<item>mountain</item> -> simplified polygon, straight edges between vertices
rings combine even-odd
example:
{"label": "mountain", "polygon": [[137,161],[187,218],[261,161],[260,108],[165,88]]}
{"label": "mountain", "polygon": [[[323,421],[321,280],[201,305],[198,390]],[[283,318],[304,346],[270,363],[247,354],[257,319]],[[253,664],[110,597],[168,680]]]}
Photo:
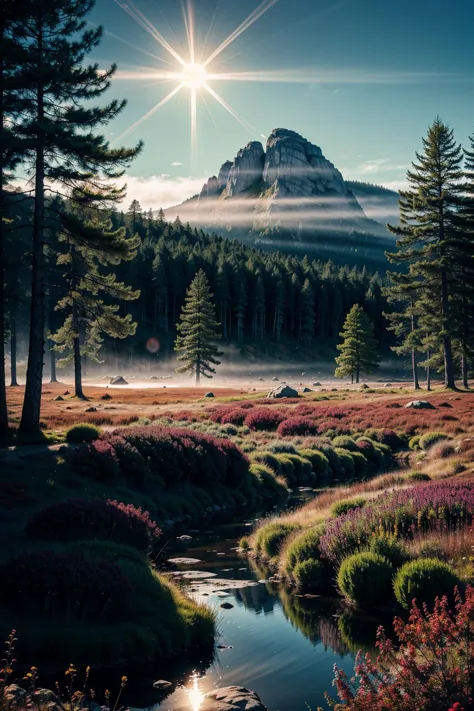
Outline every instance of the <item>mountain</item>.
{"label": "mountain", "polygon": [[[393,238],[382,223],[370,216],[381,213],[380,189],[366,184],[346,182],[340,172],[323,154],[321,149],[293,131],[279,128],[272,131],[264,148],[260,142],[252,141],[239,151],[233,161],[224,162],[218,173],[207,180],[199,194],[176,207],[166,209],[167,219],[179,216],[181,220],[261,248],[294,252],[324,259],[357,263],[385,263],[384,250],[393,247]],[[367,214],[361,205],[365,203],[368,207]],[[385,210],[387,200],[383,204]]]}
{"label": "mountain", "polygon": [[399,224],[399,209],[398,202],[399,196],[398,192],[388,189],[382,186],[360,181],[346,181],[346,185],[351,191],[361,206],[368,217],[382,224]]}

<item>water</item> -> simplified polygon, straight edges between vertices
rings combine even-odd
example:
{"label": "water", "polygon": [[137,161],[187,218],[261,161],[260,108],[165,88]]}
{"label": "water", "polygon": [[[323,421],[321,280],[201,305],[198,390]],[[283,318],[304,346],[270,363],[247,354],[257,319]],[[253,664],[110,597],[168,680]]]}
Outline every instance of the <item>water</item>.
{"label": "water", "polygon": [[[355,617],[334,600],[297,597],[279,583],[257,582],[268,578],[269,572],[236,551],[238,539],[251,530],[252,520],[219,525],[212,531],[192,533],[192,540],[173,548],[169,557],[183,556],[198,559],[200,563],[179,565],[179,570],[218,574],[215,578],[188,583],[190,594],[217,610],[219,635],[216,643],[228,648],[217,650],[214,659],[180,660],[178,668],[162,666],[154,672],[154,677],[172,682],[171,692],[165,699],[151,688],[151,679],[138,695],[128,701],[134,706],[148,706],[161,711],[198,711],[202,695],[218,686],[241,685],[256,691],[271,711],[306,711],[324,704],[324,690],[331,691],[334,662],[351,676],[357,648],[373,651],[377,620]],[[225,586],[215,582],[223,579],[253,582],[248,586],[228,590],[228,596],[222,596]],[[231,603],[232,609],[222,609],[222,603]]]}

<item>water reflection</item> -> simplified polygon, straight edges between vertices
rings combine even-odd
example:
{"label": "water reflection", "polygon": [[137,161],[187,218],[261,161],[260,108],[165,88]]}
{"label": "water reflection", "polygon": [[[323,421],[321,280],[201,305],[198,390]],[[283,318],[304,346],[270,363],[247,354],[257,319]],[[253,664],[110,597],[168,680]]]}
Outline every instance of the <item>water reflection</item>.
{"label": "water reflection", "polygon": [[201,705],[204,698],[204,694],[200,687],[200,678],[198,674],[194,673],[191,678],[191,686],[187,689],[190,702],[190,707],[191,711],[199,711]]}

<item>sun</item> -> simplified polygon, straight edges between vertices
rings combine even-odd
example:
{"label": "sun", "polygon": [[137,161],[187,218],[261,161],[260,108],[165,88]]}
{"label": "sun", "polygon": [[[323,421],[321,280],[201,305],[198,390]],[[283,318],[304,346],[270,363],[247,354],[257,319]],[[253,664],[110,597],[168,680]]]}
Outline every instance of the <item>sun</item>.
{"label": "sun", "polygon": [[193,89],[200,89],[206,87],[208,74],[204,66],[198,63],[190,63],[185,66],[181,75],[182,83],[187,87]]}

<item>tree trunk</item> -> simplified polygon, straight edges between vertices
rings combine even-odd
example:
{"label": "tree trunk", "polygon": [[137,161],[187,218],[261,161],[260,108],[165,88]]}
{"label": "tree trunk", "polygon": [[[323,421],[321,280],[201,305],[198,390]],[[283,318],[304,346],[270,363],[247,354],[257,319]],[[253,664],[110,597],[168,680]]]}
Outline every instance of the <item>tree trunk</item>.
{"label": "tree trunk", "polygon": [[195,386],[199,386],[200,384],[200,374],[201,376],[200,367],[200,362],[198,361],[196,365],[196,375]]}
{"label": "tree trunk", "polygon": [[357,366],[356,371],[356,382],[358,385],[359,381],[360,375],[360,370],[359,366]]}
{"label": "tree trunk", "polygon": [[467,358],[465,354],[463,353],[461,360],[462,379],[464,388],[467,389],[469,388],[468,377],[468,367]]}
{"label": "tree trunk", "polygon": [[412,364],[413,378],[414,390],[419,390],[420,388],[419,380],[418,375],[418,370],[417,355],[415,349],[412,349]]}
{"label": "tree trunk", "polygon": [[442,290],[443,327],[443,344],[444,356],[445,384],[446,388],[455,389],[454,367],[453,362],[451,337],[446,329],[447,325],[449,322],[449,301],[447,279],[444,269],[441,274]]}
{"label": "tree trunk", "polygon": [[57,377],[56,368],[56,360],[55,351],[53,345],[53,343],[50,339],[49,344],[50,366],[50,383],[58,383]]}
{"label": "tree trunk", "polygon": [[[426,383],[427,391],[431,391],[431,367],[428,363],[426,370]],[[427,360],[429,360],[430,356],[430,352],[428,352],[427,355]]]}
{"label": "tree trunk", "polygon": [[[32,268],[32,284],[30,318],[28,363],[23,408],[19,431],[23,434],[36,433],[40,432],[40,419],[45,338],[44,336],[45,324],[44,291],[44,212],[45,208],[44,181],[44,151],[42,135],[39,135],[36,149],[33,239]],[[40,133],[44,117],[44,101],[43,88],[39,86],[37,92],[37,119]],[[42,50],[42,31],[40,26],[38,37],[38,51],[41,58]]]}
{"label": "tree trunk", "polygon": [[18,386],[17,377],[17,340],[16,317],[14,312],[11,317],[10,351],[11,375],[11,386]]}
{"label": "tree trunk", "polygon": [[77,335],[73,340],[74,368],[75,396],[81,399],[84,399],[84,395],[82,387],[82,370],[80,350],[80,340]]}

